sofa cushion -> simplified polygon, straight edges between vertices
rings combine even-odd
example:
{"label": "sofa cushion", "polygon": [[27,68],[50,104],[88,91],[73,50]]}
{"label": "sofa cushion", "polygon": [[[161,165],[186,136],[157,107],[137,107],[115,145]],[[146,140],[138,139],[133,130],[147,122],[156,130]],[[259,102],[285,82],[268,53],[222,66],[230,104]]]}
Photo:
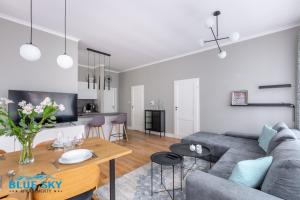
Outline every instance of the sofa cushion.
{"label": "sofa cushion", "polygon": [[238,149],[241,151],[249,152],[253,152],[261,154],[265,154],[265,153],[258,145],[258,141],[256,140],[244,138],[228,136],[220,134],[213,133],[207,132],[198,132],[193,134],[182,139],[182,143],[198,143],[208,147],[211,151],[212,156],[215,157],[220,158],[227,150],[231,148]]}
{"label": "sofa cushion", "polygon": [[287,127],[286,123],[283,122],[279,122],[275,124],[272,128],[278,132],[279,132],[284,129],[288,128],[288,125]]}
{"label": "sofa cushion", "polygon": [[278,130],[272,129],[274,128],[267,126],[269,125],[264,125],[262,131],[262,132],[258,140],[259,144],[260,147],[266,152],[267,152],[269,144],[272,138],[276,135],[277,131]]}
{"label": "sofa cushion", "polygon": [[295,134],[298,139],[300,139],[300,130],[298,129],[289,129],[292,130],[294,134]]}
{"label": "sofa cushion", "polygon": [[276,134],[271,140],[269,144],[269,146],[267,152],[269,154],[282,142],[288,140],[293,140],[297,139],[297,138],[294,132],[289,129],[283,129],[283,130]]}
{"label": "sofa cushion", "polygon": [[224,135],[229,136],[243,138],[257,140],[259,138],[259,134],[252,133],[238,132],[230,131],[228,131],[224,133]]}
{"label": "sofa cushion", "polygon": [[280,144],[273,150],[271,154],[273,157],[273,162],[266,176],[262,186],[261,190],[272,195],[288,200],[299,200],[300,198],[300,140],[294,140],[292,141],[285,141]]}
{"label": "sofa cushion", "polygon": [[253,188],[257,188],[260,187],[269,168],[272,162],[272,156],[266,156],[268,157],[264,157],[253,160],[244,160],[237,163],[234,168],[231,175],[230,174],[229,180],[242,185]]}
{"label": "sofa cushion", "polygon": [[256,159],[264,156],[264,154],[257,153],[248,151],[241,151],[237,149],[231,148],[224,154],[212,168],[213,169],[209,170],[209,173],[222,178],[228,179],[231,174],[233,169],[238,162],[245,160]]}

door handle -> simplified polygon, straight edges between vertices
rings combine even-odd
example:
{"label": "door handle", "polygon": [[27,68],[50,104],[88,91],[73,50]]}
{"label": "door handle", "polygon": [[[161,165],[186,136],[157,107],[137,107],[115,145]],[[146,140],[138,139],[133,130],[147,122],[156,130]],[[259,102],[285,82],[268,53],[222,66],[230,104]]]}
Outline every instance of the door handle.
{"label": "door handle", "polygon": [[178,109],[177,105],[175,108],[176,112]]}

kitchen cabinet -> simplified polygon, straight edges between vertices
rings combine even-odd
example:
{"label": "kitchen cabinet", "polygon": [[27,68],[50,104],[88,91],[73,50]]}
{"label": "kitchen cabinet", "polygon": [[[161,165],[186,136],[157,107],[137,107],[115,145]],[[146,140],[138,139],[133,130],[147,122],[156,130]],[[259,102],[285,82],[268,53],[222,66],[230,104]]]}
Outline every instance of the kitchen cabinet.
{"label": "kitchen cabinet", "polygon": [[90,87],[88,89],[88,83],[86,82],[78,82],[78,99],[97,99],[97,94],[98,88],[97,84],[95,84],[95,88],[94,90],[93,83],[90,83]]}

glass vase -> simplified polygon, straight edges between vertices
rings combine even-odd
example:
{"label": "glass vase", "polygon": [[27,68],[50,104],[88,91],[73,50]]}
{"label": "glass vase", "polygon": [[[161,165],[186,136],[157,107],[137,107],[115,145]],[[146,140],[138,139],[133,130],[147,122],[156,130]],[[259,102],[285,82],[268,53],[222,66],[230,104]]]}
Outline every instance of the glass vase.
{"label": "glass vase", "polygon": [[33,163],[34,161],[33,153],[32,152],[33,138],[30,138],[23,142],[21,142],[21,152],[19,160],[19,164],[23,164],[21,165]]}

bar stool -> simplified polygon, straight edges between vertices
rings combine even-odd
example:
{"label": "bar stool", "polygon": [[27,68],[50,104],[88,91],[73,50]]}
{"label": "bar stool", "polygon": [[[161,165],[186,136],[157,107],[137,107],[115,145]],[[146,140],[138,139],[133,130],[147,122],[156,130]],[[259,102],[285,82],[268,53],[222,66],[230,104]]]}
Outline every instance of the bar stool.
{"label": "bar stool", "polygon": [[[112,123],[112,125],[109,136],[109,142],[111,138],[111,137],[115,137],[119,139],[119,140],[123,137],[124,140],[124,135],[127,142],[128,141],[128,137],[126,128],[125,124],[127,121],[127,114],[119,114],[115,120],[110,122]],[[118,132],[113,134],[114,133],[112,133],[115,126],[118,126]],[[123,126],[123,133],[121,133],[121,126]]]}
{"label": "bar stool", "polygon": [[103,139],[105,139],[105,137],[104,132],[102,127],[105,123],[105,117],[102,115],[98,115],[100,116],[95,116],[88,124],[88,129],[87,138],[89,138],[91,129],[97,130],[96,131],[96,135],[100,138],[101,138],[100,133],[100,128],[101,130]]}

